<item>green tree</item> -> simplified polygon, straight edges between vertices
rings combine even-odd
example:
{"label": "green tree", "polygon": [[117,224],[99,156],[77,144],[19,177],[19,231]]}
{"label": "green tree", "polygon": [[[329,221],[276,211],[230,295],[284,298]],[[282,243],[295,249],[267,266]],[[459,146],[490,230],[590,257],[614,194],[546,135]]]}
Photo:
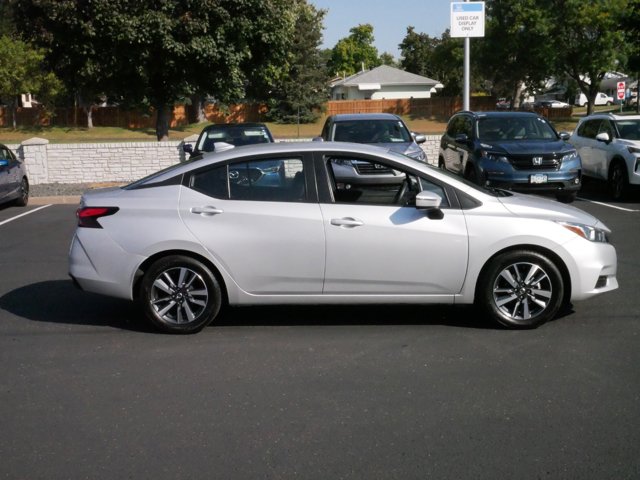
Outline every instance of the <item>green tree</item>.
{"label": "green tree", "polygon": [[[622,21],[622,27],[625,33],[626,38],[625,45],[629,48],[625,68],[635,77],[636,85],[636,94],[638,91],[638,85],[640,82],[640,44],[637,40],[640,36],[640,0],[630,0],[629,7]],[[636,102],[636,112],[640,114],[640,102]]]}
{"label": "green tree", "polygon": [[517,2],[510,0],[494,0],[487,3],[485,38],[471,41],[475,46],[473,58],[475,64],[482,75],[490,80],[494,91],[502,95],[510,96],[516,107],[524,86],[531,92],[553,72],[553,68],[556,48],[564,48],[552,39],[551,32],[553,19],[548,13],[547,7],[538,0],[521,0]]}
{"label": "green tree", "polygon": [[26,28],[39,44],[48,46],[51,51],[49,60],[69,87],[82,92],[85,98],[99,93],[116,94],[126,103],[152,106],[157,114],[156,135],[159,140],[168,139],[169,118],[175,102],[195,94],[207,94],[222,102],[234,101],[248,95],[255,98],[262,95],[286,73],[288,48],[294,25],[293,0],[139,0],[131,3],[118,0],[17,0],[17,10]]}
{"label": "green tree", "polygon": [[310,123],[317,119],[327,98],[327,79],[326,64],[321,50],[323,21],[326,11],[317,9],[305,0],[296,0],[294,11],[296,17],[293,38],[287,62],[289,66],[287,75],[280,80],[272,91],[269,100],[269,119],[284,123]]}
{"label": "green tree", "polygon": [[19,40],[15,40],[3,34],[0,38],[0,97],[6,101],[10,109],[13,128],[15,129],[17,125],[15,112],[18,105],[20,95],[24,93],[31,93],[37,95],[41,101],[46,100],[52,100],[59,91],[61,84],[54,74],[43,69],[44,51],[33,48],[28,44]]}
{"label": "green tree", "polygon": [[411,73],[424,76],[432,76],[433,62],[433,57],[436,46],[440,43],[440,39],[431,37],[428,34],[416,32],[414,26],[409,26],[405,37],[400,45],[401,55],[402,59],[400,63],[401,68]]}
{"label": "green tree", "polygon": [[373,33],[373,26],[369,24],[362,24],[350,29],[350,35],[339,40],[332,50],[331,57],[328,63],[328,69],[331,75],[342,76],[347,76],[352,75],[364,69],[370,69],[379,66],[381,63],[377,49],[373,44],[375,39]]}
{"label": "green tree", "polygon": [[392,54],[388,52],[384,52],[379,56],[379,61],[381,65],[385,65],[397,68],[399,66],[397,62]]}
{"label": "green tree", "polygon": [[[605,0],[593,1],[573,0],[545,0],[548,11],[552,16],[552,36],[557,47],[556,70],[564,73],[575,81],[588,100],[588,115],[593,112],[595,98],[600,88],[600,83],[607,71],[616,70],[626,55],[625,46],[625,31],[620,27],[629,10],[629,0]],[[637,43],[637,35],[632,42]]]}

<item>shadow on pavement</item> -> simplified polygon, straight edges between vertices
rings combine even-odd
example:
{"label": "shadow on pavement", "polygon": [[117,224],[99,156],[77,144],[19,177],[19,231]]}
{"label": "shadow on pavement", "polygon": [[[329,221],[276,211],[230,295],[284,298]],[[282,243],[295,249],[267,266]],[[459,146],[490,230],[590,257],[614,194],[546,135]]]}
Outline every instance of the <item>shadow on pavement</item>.
{"label": "shadow on pavement", "polygon": [[[346,305],[342,306],[273,306],[227,307],[212,326],[237,326],[384,325],[441,325],[464,328],[493,329],[498,327],[482,317],[477,310],[469,306],[379,305],[357,306]],[[154,328],[147,322],[141,309],[133,302],[84,292],[77,289],[70,280],[57,280],[37,283],[18,288],[0,297],[0,308],[14,315],[33,321],[59,324],[105,326],[131,331],[146,332],[155,332]]]}

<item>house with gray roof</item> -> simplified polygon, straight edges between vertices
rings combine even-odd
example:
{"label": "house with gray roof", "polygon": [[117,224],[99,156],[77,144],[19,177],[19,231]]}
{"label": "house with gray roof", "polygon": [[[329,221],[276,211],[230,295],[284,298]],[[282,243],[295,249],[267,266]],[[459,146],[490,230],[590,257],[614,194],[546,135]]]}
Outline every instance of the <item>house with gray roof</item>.
{"label": "house with gray roof", "polygon": [[360,72],[346,78],[335,81],[331,84],[331,99],[336,100],[391,99],[430,98],[432,94],[444,87],[439,81],[411,73],[387,65],[383,65],[373,69]]}

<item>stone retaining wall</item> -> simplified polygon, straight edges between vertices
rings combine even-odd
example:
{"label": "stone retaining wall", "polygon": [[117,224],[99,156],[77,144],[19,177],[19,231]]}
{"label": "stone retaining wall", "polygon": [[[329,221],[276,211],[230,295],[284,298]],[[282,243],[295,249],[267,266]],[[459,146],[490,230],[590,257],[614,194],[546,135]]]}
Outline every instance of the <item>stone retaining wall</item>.
{"label": "stone retaining wall", "polygon": [[[197,136],[193,136],[181,141],[109,143],[50,144],[47,139],[33,138],[18,144],[8,145],[26,164],[30,182],[34,184],[59,183],[129,182],[143,177],[163,168],[185,160],[182,144],[195,142]],[[440,135],[430,135],[421,146],[426,153],[430,163],[437,164],[437,158]],[[311,139],[280,139],[276,141],[306,141]]]}

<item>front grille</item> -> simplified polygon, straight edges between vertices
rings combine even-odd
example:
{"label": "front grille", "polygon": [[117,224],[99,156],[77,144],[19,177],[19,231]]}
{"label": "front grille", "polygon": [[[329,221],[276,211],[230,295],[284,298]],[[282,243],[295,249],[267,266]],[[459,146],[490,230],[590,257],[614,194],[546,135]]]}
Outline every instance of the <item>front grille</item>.
{"label": "front grille", "polygon": [[371,163],[367,162],[353,162],[353,165],[358,173],[362,175],[372,175],[393,174],[393,170],[390,168],[380,164]]}
{"label": "front grille", "polygon": [[[547,154],[545,155],[512,155],[508,157],[515,170],[558,170],[561,164],[560,158],[555,154]],[[534,158],[541,159],[539,164],[535,164],[538,162],[534,162]]]}

